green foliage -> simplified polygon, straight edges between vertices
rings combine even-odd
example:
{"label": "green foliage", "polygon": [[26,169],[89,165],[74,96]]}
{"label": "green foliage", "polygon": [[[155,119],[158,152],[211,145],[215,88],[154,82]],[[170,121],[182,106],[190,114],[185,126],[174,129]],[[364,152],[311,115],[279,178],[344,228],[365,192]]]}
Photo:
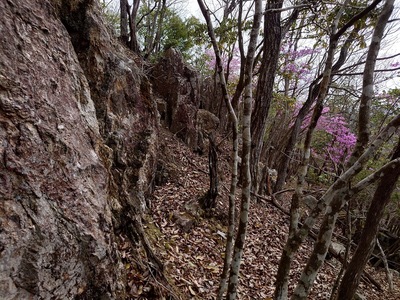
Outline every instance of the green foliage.
{"label": "green foliage", "polygon": [[163,35],[164,37],[161,42],[162,44],[162,49],[165,50],[171,47],[179,50],[187,60],[190,58],[192,53],[190,52],[196,45],[203,44],[206,40],[206,25],[201,23],[197,18],[191,17],[186,20],[182,20],[176,12],[170,12],[171,16],[166,19],[165,27],[163,30]]}
{"label": "green foliage", "polygon": [[391,120],[391,118],[399,114],[400,112],[400,89],[394,88],[385,93],[385,91],[373,99],[373,102],[371,108],[371,127],[375,130],[371,133],[375,134],[376,133]]}
{"label": "green foliage", "polygon": [[294,110],[296,102],[297,101],[296,98],[291,97],[284,95],[286,94],[274,92],[273,94],[273,98],[274,100],[271,108],[272,112],[283,110]]}
{"label": "green foliage", "polygon": [[196,53],[188,59],[189,63],[204,77],[212,76],[214,72],[213,71],[215,70],[210,70],[210,58],[209,54],[205,52],[203,48],[200,46],[196,46],[191,50]]}
{"label": "green foliage", "polygon": [[324,172],[318,172],[320,171],[312,168],[310,168],[308,169],[307,178],[307,182],[311,183],[315,185],[327,185],[331,184],[333,180],[333,176]]}
{"label": "green foliage", "polygon": [[[149,0],[141,2],[136,20],[137,24],[137,35],[141,50],[147,51],[148,49],[152,49],[149,59],[155,59],[165,50],[172,47],[180,51],[186,60],[194,60],[195,49],[204,44],[208,41],[207,30],[206,24],[202,23],[199,19],[193,16],[183,19],[179,14],[179,10],[167,7],[162,8],[162,0]],[[120,31],[120,18],[118,6],[113,2],[100,1],[100,5],[104,16],[109,26],[113,28],[118,35]]]}
{"label": "green foliage", "polygon": [[115,32],[119,33],[120,29],[120,17],[117,9],[113,8],[110,4],[109,2],[108,4],[104,1],[100,1],[100,5],[102,10],[102,12],[106,20],[108,25],[115,30]]}
{"label": "green foliage", "polygon": [[[309,37],[317,39],[324,36],[328,33],[330,33],[331,27],[339,12],[343,7],[337,3],[321,2],[316,9],[316,14],[310,14],[308,17],[307,23],[311,25],[313,29],[311,29]],[[374,26],[378,18],[381,9],[378,8],[369,13],[367,16],[356,21],[353,27],[356,35],[355,38],[355,47],[362,49],[366,48],[367,46],[365,39],[365,29],[369,29]],[[370,4],[370,2],[366,0],[355,0],[350,2],[346,7],[338,23],[338,29],[342,28],[346,24],[355,16]],[[322,41],[320,46],[326,47],[326,41]],[[348,30],[344,35],[345,38],[352,30]]]}
{"label": "green foliage", "polygon": [[[156,44],[151,54],[153,57],[158,55],[162,52],[171,47],[177,49],[183,54],[184,58],[189,59],[192,55],[193,48],[198,45],[203,44],[207,41],[207,27],[200,20],[193,16],[186,19],[181,18],[177,10],[167,7],[163,8],[156,4],[160,1],[148,1],[144,3],[139,10],[138,19],[140,22],[138,25],[138,39],[141,44],[141,48],[146,49],[150,49],[153,47],[152,43]],[[157,34],[160,38],[158,41],[156,38]]]}
{"label": "green foliage", "polygon": [[185,20],[185,24],[187,28],[188,32],[188,38],[192,40],[193,45],[203,45],[207,43],[208,43],[209,37],[208,39],[207,28],[207,24],[203,23],[197,18],[193,16],[192,16]]}
{"label": "green foliage", "polygon": [[164,37],[161,43],[164,50],[172,47],[178,49],[183,52],[191,47],[192,42],[189,38],[188,31],[185,23],[175,12],[168,11],[168,15],[169,15],[166,19],[165,27],[163,28],[163,32],[162,36]]}
{"label": "green foliage", "polygon": [[237,39],[238,35],[237,24],[237,20],[235,19],[227,18],[221,23],[219,27],[215,28],[215,33],[216,35],[219,39],[219,43],[222,45],[231,45],[235,43]]}

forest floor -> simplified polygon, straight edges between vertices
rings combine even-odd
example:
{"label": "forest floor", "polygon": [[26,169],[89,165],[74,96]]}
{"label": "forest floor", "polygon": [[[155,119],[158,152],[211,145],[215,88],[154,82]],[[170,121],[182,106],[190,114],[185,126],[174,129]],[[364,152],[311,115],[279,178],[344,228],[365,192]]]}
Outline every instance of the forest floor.
{"label": "forest floor", "polygon": [[[150,219],[145,229],[157,233],[151,235],[150,241],[156,253],[164,263],[166,276],[179,290],[179,297],[183,299],[215,299],[223,264],[227,220],[228,202],[230,145],[228,141],[224,141],[218,146],[220,182],[217,208],[209,214],[199,208],[198,199],[206,193],[209,185],[207,153],[200,155],[194,153],[181,141],[166,130],[161,130],[160,135],[160,151],[162,155],[158,171],[158,185],[151,200]],[[267,201],[260,202],[253,199],[250,210],[250,217],[244,255],[240,272],[239,299],[271,299],[273,295],[275,278],[281,253],[288,231],[288,216]],[[368,299],[400,299],[400,277],[394,274],[395,291],[390,294],[384,270],[368,267],[367,271],[382,287],[384,291],[379,291],[371,283],[361,282],[358,292]],[[342,265],[333,258],[326,261],[318,275],[311,293],[308,299],[329,299],[331,288]],[[313,239],[307,239],[294,259],[290,278],[290,293],[294,287],[313,245]],[[288,208],[290,196],[287,192],[281,201],[282,206]],[[241,201],[238,189],[237,202]],[[216,139],[217,145],[222,138]]]}

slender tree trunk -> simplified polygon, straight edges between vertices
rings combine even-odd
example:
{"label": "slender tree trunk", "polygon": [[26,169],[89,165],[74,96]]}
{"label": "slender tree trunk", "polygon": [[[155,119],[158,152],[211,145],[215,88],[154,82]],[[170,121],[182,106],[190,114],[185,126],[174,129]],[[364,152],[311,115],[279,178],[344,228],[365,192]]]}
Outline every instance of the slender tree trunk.
{"label": "slender tree trunk", "polygon": [[207,24],[208,33],[210,37],[216,58],[217,72],[220,79],[223,97],[226,105],[228,109],[232,126],[233,135],[232,146],[232,160],[231,170],[232,170],[230,191],[229,198],[229,214],[227,238],[223,271],[221,275],[221,279],[217,299],[221,300],[227,289],[229,272],[232,259],[234,238],[236,190],[238,175],[238,120],[230,101],[224,73],[222,61],[214,31],[209,13],[202,0],[198,0],[198,3]]}
{"label": "slender tree trunk", "polygon": [[239,115],[239,101],[243,91],[244,87],[244,81],[245,55],[244,50],[243,33],[242,31],[243,27],[242,23],[243,5],[242,1],[239,2],[238,24],[238,43],[241,61],[240,68],[239,78],[238,83],[236,87],[235,92],[232,98],[232,106],[236,114]]}
{"label": "slender tree trunk", "polygon": [[210,208],[215,208],[216,206],[216,198],[218,195],[218,158],[216,148],[215,141],[213,133],[210,133],[209,138],[209,161],[210,183],[210,188],[209,195],[211,203]]}
{"label": "slender tree trunk", "polygon": [[[342,279],[338,292],[337,299],[352,299],[356,290],[363,270],[371,253],[379,226],[380,220],[382,219],[384,210],[390,199],[390,197],[400,174],[399,168],[394,168],[383,172],[383,176],[376,190],[370,206],[364,228],[357,248]],[[379,17],[371,42],[367,57],[363,81],[363,92],[361,96],[359,118],[359,128],[359,132],[355,149],[350,160],[351,163],[364,149],[369,140],[369,115],[370,107],[373,95],[373,73],[378,55],[385,28],[392,13],[394,4],[394,0],[387,0]],[[392,160],[400,157],[400,140],[393,155]]]}
{"label": "slender tree trunk", "polygon": [[287,299],[288,283],[288,277],[293,255],[293,251],[297,251],[302,241],[298,239],[297,235],[298,233],[298,225],[300,216],[299,211],[301,199],[302,199],[303,187],[305,181],[305,177],[307,173],[311,150],[311,145],[312,135],[322,111],[322,102],[326,95],[331,77],[332,63],[334,52],[337,43],[333,43],[330,47],[326,64],[323,81],[320,85],[320,89],[318,99],[306,137],[304,145],[304,154],[298,176],[298,180],[295,193],[292,198],[288,241],[285,246],[284,253],[281,258],[282,262],[280,262],[276,284],[275,297],[277,299]]}
{"label": "slender tree trunk", "polygon": [[218,158],[216,148],[215,141],[213,133],[208,134],[209,144],[208,158],[209,168],[209,174],[210,186],[208,191],[206,195],[200,199],[200,205],[205,209],[210,209],[216,207],[216,198],[218,195]]}
{"label": "slender tree trunk", "polygon": [[163,24],[165,19],[166,7],[167,9],[166,4],[167,6],[166,0],[162,0],[162,4],[160,9],[159,16],[157,24],[156,34],[154,38],[153,45],[151,51],[155,50],[157,54],[157,52],[161,51],[161,40],[163,29]]}
{"label": "slender tree trunk", "polygon": [[[391,196],[400,175],[400,168],[392,168],[384,172],[375,192],[370,206],[362,233],[356,250],[343,276],[338,292],[337,299],[352,299],[358,286],[361,275],[372,252],[374,247],[377,234],[379,230],[379,225],[384,213],[386,207],[390,201]],[[392,157],[392,160],[400,157],[400,139],[399,142]]]}
{"label": "slender tree trunk", "polygon": [[140,51],[139,46],[137,39],[136,30],[137,32],[136,20],[140,2],[140,0],[133,0],[132,10],[130,14],[128,11],[129,15],[130,33],[130,49],[139,55]]}
{"label": "slender tree trunk", "polygon": [[163,20],[163,9],[165,0],[159,0],[155,1],[154,6],[150,9],[150,13],[154,11],[154,16],[151,18],[146,18],[146,23],[147,31],[148,31],[145,38],[144,53],[144,58],[147,59],[151,54],[153,52],[157,45],[157,38],[158,32],[160,28],[160,20]]}
{"label": "slender tree trunk", "polygon": [[227,290],[230,267],[232,260],[233,251],[235,220],[235,202],[236,204],[235,197],[236,189],[238,174],[238,140],[237,119],[236,122],[232,122],[235,127],[235,130],[233,130],[233,148],[232,155],[236,157],[232,157],[232,174],[230,191],[229,200],[229,208],[227,240],[226,244],[224,265],[219,288],[217,298],[219,300],[223,299],[223,295]]}
{"label": "slender tree trunk", "polygon": [[128,0],[120,0],[120,37],[122,42],[126,45],[128,45]]}
{"label": "slender tree trunk", "polygon": [[[333,66],[332,63],[335,49],[339,38],[345,32],[342,28],[350,28],[349,23],[345,24],[339,31],[337,28],[343,8],[336,17],[331,29],[330,47],[328,53],[323,77],[320,84],[317,78],[310,87],[308,99],[301,109],[294,124],[291,136],[286,147],[285,152],[289,155],[293,148],[303,120],[316,97],[318,99],[304,145],[304,150],[302,164],[298,172],[298,178],[295,195],[293,196],[291,208],[291,216],[289,228],[289,235],[280,262],[277,275],[275,294],[275,299],[287,299],[288,287],[288,278],[293,255],[298,249],[311,228],[316,222],[318,216],[331,201],[339,210],[343,203],[335,203],[340,200],[340,196],[346,194],[348,180],[361,170],[358,165],[353,167],[351,171],[345,173],[334,183],[320,200],[320,204],[315,207],[312,212],[307,218],[302,228],[298,228],[300,202],[302,197],[302,191],[307,172],[310,155],[310,149],[312,134],[322,110],[322,104],[328,90],[332,75],[337,70],[342,66],[346,58],[348,50],[353,40],[357,29],[354,29],[347,39],[342,48],[337,62]],[[320,236],[322,240],[317,241],[314,251],[304,271],[295,293],[294,297],[299,299],[307,295],[319,268],[323,261],[321,261],[322,254],[326,253],[330,243],[330,226],[333,226],[337,217],[335,210],[331,215],[327,215],[325,221],[324,226],[320,229],[328,234]],[[277,184],[274,190],[279,190],[283,185],[287,173],[288,159],[286,158],[279,166]],[[378,4],[377,0],[360,13],[356,15],[358,17],[363,16]],[[355,17],[350,20],[353,23],[358,19]]]}
{"label": "slender tree trunk", "polygon": [[[317,85],[310,87],[308,99],[310,106],[315,95],[317,95],[317,99],[313,114],[307,132],[304,147],[302,161],[298,173],[298,178],[295,193],[292,198],[290,215],[289,234],[278,269],[275,292],[275,299],[287,299],[288,287],[288,277],[293,256],[303,241],[299,237],[298,227],[300,216],[300,204],[302,199],[303,189],[310,159],[311,151],[311,146],[312,136],[322,112],[323,106],[323,102],[327,94],[331,80],[333,65],[335,51],[337,47],[338,39],[333,37],[337,30],[337,26],[343,10],[343,8],[338,14],[332,28],[332,32],[327,57],[325,64],[324,71],[321,83]],[[300,126],[305,115],[305,104],[302,108],[301,115],[296,119],[297,125],[293,130],[300,130]],[[318,87],[318,92],[315,91]]]}
{"label": "slender tree trunk", "polygon": [[386,25],[393,10],[393,5],[394,1],[392,0],[386,2],[384,8],[380,16],[377,24],[375,28],[367,56],[365,66],[363,80],[363,88],[360,100],[359,115],[358,132],[356,145],[349,163],[353,163],[355,159],[359,157],[364,150],[369,141],[370,129],[370,109],[374,92],[374,78],[373,74],[381,43]]}
{"label": "slender tree trunk", "polygon": [[[296,144],[298,136],[300,132],[302,123],[304,119],[318,95],[319,90],[320,88],[318,83],[319,79],[316,79],[310,86],[309,91],[309,95],[306,101],[300,110],[297,116],[294,124],[290,134],[290,137],[286,145],[283,156],[281,158],[277,168],[278,174],[277,180],[273,190],[274,192],[278,192],[282,189],[287,177],[290,160],[292,156],[292,152]],[[359,20],[363,18],[369,14],[382,0],[375,0],[367,7],[359,13],[354,16],[342,27],[335,34],[331,36],[331,39],[338,41],[341,36],[352,26]],[[343,57],[340,57],[335,65],[332,69],[338,70],[340,66],[344,63]]]}
{"label": "slender tree trunk", "polygon": [[388,262],[384,251],[381,245],[380,244],[378,237],[376,239],[376,243],[381,253],[383,263],[385,268],[386,274],[387,279],[389,287],[389,292],[392,293],[393,293],[394,289],[393,282],[393,278],[391,270],[389,268]]}
{"label": "slender tree trunk", "polygon": [[250,128],[251,124],[252,102],[253,101],[252,92],[252,87],[253,67],[255,54],[261,21],[262,15],[262,0],[255,0],[255,9],[252,29],[250,34],[250,38],[246,60],[245,75],[244,79],[245,85],[243,120],[242,124],[243,128],[242,139],[243,139],[242,152],[242,194],[240,215],[237,235],[235,240],[234,249],[229,277],[229,281],[227,293],[227,299],[232,300],[236,299],[237,295],[237,290],[241,260],[243,255],[244,246],[247,230],[248,217],[250,200],[251,179],[250,168],[251,144],[251,132]]}
{"label": "slender tree trunk", "polygon": [[266,8],[266,12],[264,15],[264,31],[263,54],[254,102],[255,102],[251,124],[252,139],[251,160],[252,191],[258,192],[258,181],[259,163],[263,145],[269,110],[273,95],[273,88],[276,71],[280,50],[282,35],[280,12],[267,11],[270,9],[280,9],[283,5],[283,1],[277,0],[267,1]]}
{"label": "slender tree trunk", "polygon": [[[313,226],[316,224],[318,217],[322,211],[326,210],[329,203],[333,202],[335,196],[339,195],[343,195],[343,191],[347,191],[348,182],[363,169],[368,160],[372,158],[375,152],[390,138],[400,125],[400,115],[398,115],[383,129],[374,141],[355,163],[342,174],[329,188],[321,198],[318,203],[303,223],[302,227],[298,229],[296,233],[290,233],[282,254],[278,270],[276,287],[274,299],[287,299],[287,286],[283,281],[288,279],[291,261],[294,254],[299,248]],[[395,168],[400,166],[400,158],[387,164],[377,171],[355,185],[351,190],[350,196],[357,193],[373,182],[380,178],[380,174],[385,170]]]}
{"label": "slender tree trunk", "polygon": [[[325,216],[322,225],[321,223],[319,234],[312,253],[308,260],[307,264],[304,269],[297,285],[291,298],[293,300],[307,299],[307,297],[316,277],[318,271],[322,265],[325,260],[326,253],[328,252],[329,246],[331,242],[331,238],[336,220],[342,203],[338,201],[336,201],[334,206],[331,206],[333,211],[336,213],[329,213]],[[339,193],[344,197],[346,189],[344,189]]]}
{"label": "slender tree trunk", "polygon": [[336,297],[338,288],[344,272],[347,268],[352,244],[352,216],[350,206],[351,205],[347,205],[346,212],[346,226],[347,224],[346,231],[347,241],[345,253],[343,259],[341,268],[338,274],[332,287],[330,298],[330,300],[334,300]]}
{"label": "slender tree trunk", "polygon": [[278,176],[273,191],[274,193],[280,191],[283,187],[285,183],[290,162],[291,162],[292,152],[295,146],[299,135],[301,130],[301,126],[303,121],[310,109],[312,105],[315,101],[318,94],[320,88],[319,80],[317,79],[310,85],[308,94],[308,98],[299,111],[296,117],[295,122],[290,132],[290,136],[287,143],[284,151],[284,155],[282,156],[277,168]]}
{"label": "slender tree trunk", "polygon": [[[307,295],[324,260],[330,244],[333,230],[337,217],[338,213],[345,203],[349,200],[349,194],[347,185],[348,181],[337,191],[336,191],[321,225],[319,235],[314,247],[313,251],[306,266],[303,271],[298,284],[294,292],[292,299],[306,299]],[[364,72],[363,89],[369,92],[364,93],[361,99],[366,98],[361,104],[369,102],[373,95],[373,74],[376,61],[385,26],[393,9],[393,0],[388,0],[385,5],[374,31],[371,44],[369,48],[366,65]],[[361,115],[369,112],[360,109],[359,123],[364,123],[361,128],[369,128],[368,117]],[[370,135],[365,136],[365,130],[359,132],[359,136],[364,136],[363,138],[359,138],[363,151]],[[360,153],[357,148],[352,155],[352,162],[361,160]],[[350,298],[343,298],[339,297],[339,299],[352,299]],[[356,167],[356,163],[350,168]],[[343,279],[343,282],[349,283]],[[340,294],[340,288],[338,294]]]}

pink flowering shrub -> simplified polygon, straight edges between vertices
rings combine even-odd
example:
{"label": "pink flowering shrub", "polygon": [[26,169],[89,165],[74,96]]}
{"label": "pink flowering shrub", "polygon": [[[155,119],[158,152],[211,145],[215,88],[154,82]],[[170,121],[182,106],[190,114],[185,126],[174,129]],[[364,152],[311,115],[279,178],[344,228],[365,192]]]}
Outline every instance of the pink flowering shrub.
{"label": "pink flowering shrub", "polygon": [[[236,75],[238,75],[240,70],[240,58],[239,49],[235,48],[233,53],[233,57],[231,61],[229,63],[229,67],[231,74]],[[208,48],[205,52],[206,55],[208,59],[207,62],[207,66],[210,71],[214,70],[216,66],[216,61],[215,54],[212,48]],[[224,69],[226,70],[228,66],[228,60],[229,58],[227,52],[222,52],[221,57]]]}
{"label": "pink flowering shrub", "polygon": [[309,82],[312,77],[312,72],[311,67],[309,63],[309,59],[315,54],[320,52],[320,50],[307,47],[300,48],[296,50],[293,50],[290,44],[288,45],[284,45],[281,47],[282,59],[283,59],[282,66],[280,69],[281,76],[287,77],[293,79],[301,80],[305,82]]}
{"label": "pink flowering shrub", "polygon": [[[357,139],[356,135],[351,131],[346,120],[342,115],[330,113],[330,109],[326,106],[322,112],[317,124],[314,136],[313,149],[312,153],[317,156],[325,160],[331,161],[335,164],[338,164],[346,162],[350,156]],[[310,123],[312,112],[310,112],[303,121],[302,129],[306,130]],[[298,104],[297,103],[295,111],[296,116],[301,106],[302,105]]]}
{"label": "pink flowering shrub", "polygon": [[329,135],[330,141],[324,146],[322,150],[326,153],[327,158],[331,159],[335,164],[346,162],[350,156],[357,139],[355,134],[352,133],[344,117],[339,114],[327,115],[329,114],[323,114],[320,118],[317,124],[316,130],[323,131]]}

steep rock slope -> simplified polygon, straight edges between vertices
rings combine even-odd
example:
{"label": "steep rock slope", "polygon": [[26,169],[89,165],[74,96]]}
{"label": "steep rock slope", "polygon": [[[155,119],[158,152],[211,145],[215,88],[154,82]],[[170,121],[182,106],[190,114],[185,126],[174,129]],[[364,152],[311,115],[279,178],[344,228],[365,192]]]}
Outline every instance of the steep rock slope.
{"label": "steep rock slope", "polygon": [[136,238],[141,239],[139,212],[146,206],[145,195],[150,189],[155,160],[157,116],[149,85],[130,54],[109,35],[100,16],[97,1],[83,0],[66,1],[54,0],[19,1],[7,0],[0,2],[0,220],[0,299],[50,298],[67,299],[75,297],[85,299],[124,298],[124,273],[115,244],[115,230],[137,230]]}

